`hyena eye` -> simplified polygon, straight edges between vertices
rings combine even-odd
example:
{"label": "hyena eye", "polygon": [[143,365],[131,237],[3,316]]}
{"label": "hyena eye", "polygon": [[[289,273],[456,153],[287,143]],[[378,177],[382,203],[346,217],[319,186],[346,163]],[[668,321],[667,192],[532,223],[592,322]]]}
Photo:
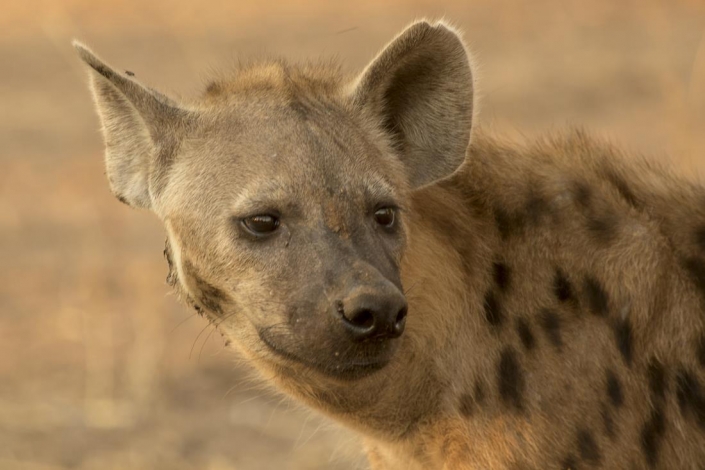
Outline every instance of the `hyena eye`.
{"label": "hyena eye", "polygon": [[376,222],[381,226],[388,229],[392,228],[394,226],[396,218],[396,212],[394,208],[388,207],[384,207],[375,211],[374,216]]}
{"label": "hyena eye", "polygon": [[246,217],[242,219],[242,225],[251,233],[256,236],[266,236],[276,231],[279,226],[279,220],[276,216],[267,214],[260,214],[252,216]]}

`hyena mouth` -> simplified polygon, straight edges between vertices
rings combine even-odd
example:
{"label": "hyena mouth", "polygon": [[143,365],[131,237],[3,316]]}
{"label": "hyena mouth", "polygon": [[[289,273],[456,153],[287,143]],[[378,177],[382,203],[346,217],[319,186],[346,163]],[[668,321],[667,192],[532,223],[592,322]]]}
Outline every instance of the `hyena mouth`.
{"label": "hyena mouth", "polygon": [[330,359],[318,359],[304,358],[277,345],[267,334],[265,329],[258,329],[258,335],[263,344],[273,353],[277,356],[299,365],[316,371],[324,375],[337,379],[350,381],[364,378],[382,369],[390,363],[390,357],[376,358],[366,358],[348,359],[335,357],[332,353]]}

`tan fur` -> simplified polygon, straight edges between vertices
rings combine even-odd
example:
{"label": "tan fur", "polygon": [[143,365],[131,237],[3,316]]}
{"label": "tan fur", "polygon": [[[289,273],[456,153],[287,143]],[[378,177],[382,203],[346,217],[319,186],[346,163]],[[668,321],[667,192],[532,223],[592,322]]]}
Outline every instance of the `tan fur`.
{"label": "tan fur", "polygon": [[[630,157],[577,131],[528,143],[506,143],[471,129],[474,107],[471,62],[454,29],[422,22],[405,29],[357,78],[344,77],[332,64],[295,66],[281,60],[250,65],[210,84],[201,100],[179,104],[112,70],[80,45],[81,55],[92,68],[93,88],[106,139],[108,176],[117,195],[133,206],[150,208],[165,222],[170,280],[186,301],[218,326],[223,335],[276,387],[361,433],[372,469],[539,469],[626,468],[697,469],[705,463],[705,189],[675,177],[651,161]],[[396,294],[402,290],[409,307],[404,334],[379,345],[349,343],[334,313],[355,292]],[[251,240],[240,225],[247,216],[275,211],[282,219],[278,230],[267,240]],[[379,204],[398,206],[398,226],[391,233],[381,232],[371,219]],[[385,365],[375,372],[357,372],[371,362]]]}

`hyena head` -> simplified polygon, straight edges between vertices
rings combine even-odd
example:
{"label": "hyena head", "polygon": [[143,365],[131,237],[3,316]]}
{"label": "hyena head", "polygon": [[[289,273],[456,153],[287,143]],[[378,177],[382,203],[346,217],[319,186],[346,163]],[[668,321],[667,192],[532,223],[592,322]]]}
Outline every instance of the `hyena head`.
{"label": "hyena head", "polygon": [[412,190],[452,174],[465,159],[472,115],[472,78],[468,56],[457,34],[445,25],[422,22],[410,26],[389,44],[356,79],[345,80],[332,65],[291,65],[276,60],[241,68],[230,79],[213,82],[200,99],[191,103],[179,103],[138,83],[131,72],[116,72],[79,43],[75,45],[82,59],[91,67],[91,84],[105,138],[107,174],[114,194],[127,205],[151,209],[165,223],[173,280],[183,297],[217,324],[222,333],[262,369],[317,373],[323,380],[354,380],[369,376],[393,360],[402,342],[408,307],[400,277],[400,265],[408,240]]}

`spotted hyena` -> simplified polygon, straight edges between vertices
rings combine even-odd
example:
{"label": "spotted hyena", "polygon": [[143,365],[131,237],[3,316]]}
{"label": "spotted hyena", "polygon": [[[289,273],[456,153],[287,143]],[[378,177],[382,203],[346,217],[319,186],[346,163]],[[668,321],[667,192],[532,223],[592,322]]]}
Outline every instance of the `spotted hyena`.
{"label": "spotted hyena", "polygon": [[499,140],[473,128],[473,75],[468,53],[453,27],[419,21],[402,32],[358,76],[346,77],[330,63],[295,64],[271,60],[241,67],[230,78],[212,82],[197,100],[180,103],[140,84],[131,74],[115,71],[78,43],[79,56],[92,68],[91,83],[106,142],[107,173],[114,195],[129,205],[152,210],[166,225],[170,282],[186,302],[216,324],[230,343],[278,388],[361,433],[374,469],[705,469],[705,188],[677,178],[655,163],[632,157],[576,131],[519,145]]}

